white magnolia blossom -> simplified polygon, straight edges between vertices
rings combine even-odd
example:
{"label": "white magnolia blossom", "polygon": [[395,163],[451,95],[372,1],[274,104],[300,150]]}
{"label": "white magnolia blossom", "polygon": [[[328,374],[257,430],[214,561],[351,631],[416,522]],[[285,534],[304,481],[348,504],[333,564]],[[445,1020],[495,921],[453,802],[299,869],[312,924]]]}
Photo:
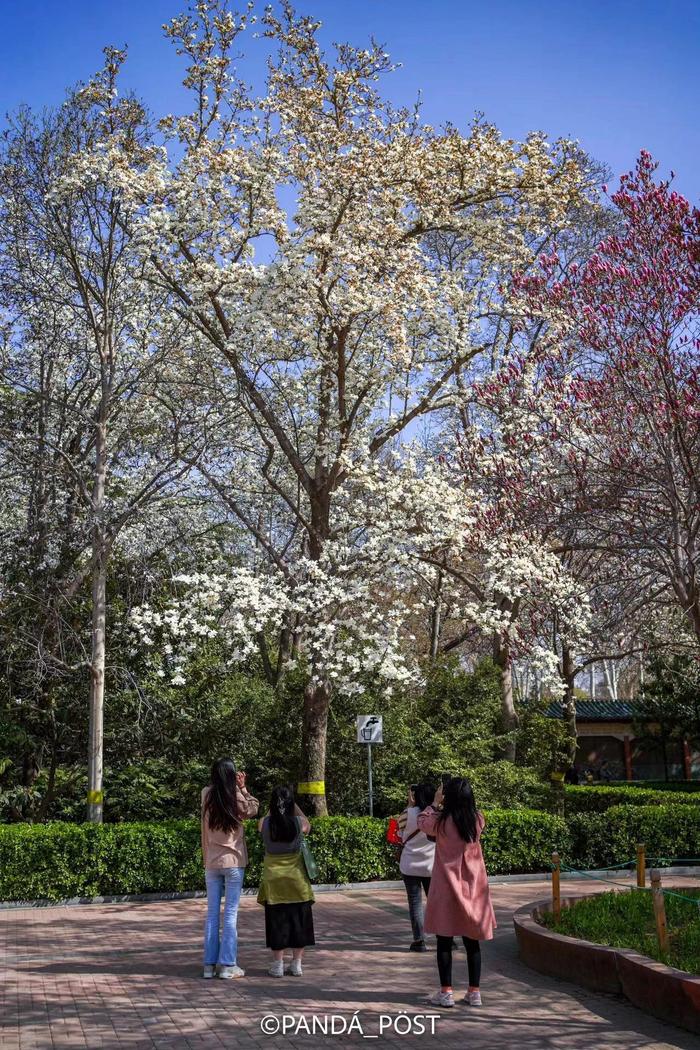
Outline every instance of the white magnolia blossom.
{"label": "white magnolia blossom", "polygon": [[[347,538],[327,542],[319,559],[299,558],[283,573],[267,567],[257,574],[244,566],[216,573],[175,577],[177,595],[161,610],[146,606],[133,610],[130,621],[143,646],[157,650],[156,662],[165,662],[173,684],[184,684],[188,661],[202,642],[215,637],[224,643],[231,662],[241,662],[257,654],[260,635],[276,636],[286,622],[296,622],[299,640],[296,658],[306,660],[317,681],[329,681],[346,695],[361,692],[369,680],[385,692],[421,676],[416,652],[410,643],[410,623],[416,615],[427,613],[427,600],[411,589],[412,573],[419,568],[424,579],[435,579],[439,565],[476,557],[479,569],[473,590],[453,580],[450,595],[456,613],[486,636],[505,632],[515,655],[525,652],[542,675],[543,682],[555,689],[562,687],[555,655],[538,638],[533,617],[539,610],[556,608],[561,623],[583,643],[588,623],[588,600],[553,553],[525,536],[508,536],[484,546],[477,516],[468,510],[468,496],[445,465],[429,460],[421,463],[415,451],[382,471],[376,462],[355,463],[338,502],[337,525]],[[520,600],[533,614],[511,621],[503,599],[510,605]]]}

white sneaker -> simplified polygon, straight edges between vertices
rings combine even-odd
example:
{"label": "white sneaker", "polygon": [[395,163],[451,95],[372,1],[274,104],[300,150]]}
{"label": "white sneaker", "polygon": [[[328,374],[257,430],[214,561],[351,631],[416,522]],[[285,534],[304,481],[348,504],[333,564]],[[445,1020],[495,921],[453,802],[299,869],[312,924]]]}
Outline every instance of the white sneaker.
{"label": "white sneaker", "polygon": [[220,966],[218,975],[220,979],[230,979],[241,978],[245,976],[245,972],[241,967],[236,964],[229,966]]}
{"label": "white sneaker", "polygon": [[284,976],[284,963],[282,960],[274,962],[270,968],[269,967],[268,974],[274,977],[280,978]]}
{"label": "white sneaker", "polygon": [[482,1002],[480,990],[468,992],[468,993],[464,1001],[468,1003],[468,1005],[477,1007],[482,1006]]}
{"label": "white sneaker", "polygon": [[439,1007],[448,1008],[455,1007],[453,992],[443,992],[439,990],[435,993],[427,998],[427,1000],[431,1005]]}
{"label": "white sneaker", "polygon": [[203,979],[211,979],[215,977],[215,965],[205,965],[203,969],[202,975]]}
{"label": "white sneaker", "polygon": [[289,965],[288,972],[293,976],[302,976],[303,974],[302,964],[301,960],[297,960],[293,959]]}

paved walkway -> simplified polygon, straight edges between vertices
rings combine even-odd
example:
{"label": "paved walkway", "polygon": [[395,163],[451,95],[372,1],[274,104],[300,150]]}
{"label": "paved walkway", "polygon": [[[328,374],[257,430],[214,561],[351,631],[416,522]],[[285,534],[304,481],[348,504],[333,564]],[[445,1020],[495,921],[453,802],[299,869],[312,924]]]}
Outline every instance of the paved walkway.
{"label": "paved walkway", "polygon": [[[700,1047],[699,1038],[651,1019],[622,1000],[585,992],[575,986],[538,976],[518,962],[511,919],[514,908],[548,894],[546,882],[494,885],[493,893],[499,924],[496,939],[483,947],[483,1009],[477,1011],[462,1004],[441,1013],[426,1007],[420,998],[437,986],[434,954],[414,955],[406,951],[410,933],[402,890],[354,891],[319,894],[314,911],[318,945],[307,953],[304,977],[275,980],[265,974],[270,958],[264,947],[263,911],[251,896],[243,899],[239,924],[241,962],[248,971],[245,980],[202,982],[199,965],[204,908],[203,900],[0,911],[0,1050],[34,1050],[95,1048],[231,1048],[303,1050],[336,1044],[358,1046],[375,1036],[384,1048],[447,1047],[474,1050],[544,1050],[663,1050]],[[466,963],[462,954],[455,957],[455,985],[466,985]],[[267,1035],[261,1029],[262,1019],[273,1030],[286,1014],[293,1030]],[[315,1017],[330,1027],[328,1036],[307,1034]],[[591,891],[591,883],[566,882],[564,889]],[[355,1010],[357,1019],[350,1034],[329,1034],[350,1024]],[[419,1016],[432,1013],[437,1019],[425,1018],[421,1035]]]}

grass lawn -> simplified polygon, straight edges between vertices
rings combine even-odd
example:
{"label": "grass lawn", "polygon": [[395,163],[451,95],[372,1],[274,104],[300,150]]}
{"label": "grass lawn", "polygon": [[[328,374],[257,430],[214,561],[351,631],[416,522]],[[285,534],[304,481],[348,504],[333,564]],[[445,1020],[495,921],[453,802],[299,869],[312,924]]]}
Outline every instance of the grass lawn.
{"label": "grass lawn", "polygon": [[608,946],[630,948],[654,959],[694,974],[700,974],[700,890],[684,889],[680,890],[684,897],[695,898],[697,904],[669,896],[665,897],[666,912],[670,943],[670,954],[666,959],[659,950],[650,890],[612,891],[600,893],[562,909],[561,921],[556,925],[551,914],[543,914],[540,921],[555,932]]}

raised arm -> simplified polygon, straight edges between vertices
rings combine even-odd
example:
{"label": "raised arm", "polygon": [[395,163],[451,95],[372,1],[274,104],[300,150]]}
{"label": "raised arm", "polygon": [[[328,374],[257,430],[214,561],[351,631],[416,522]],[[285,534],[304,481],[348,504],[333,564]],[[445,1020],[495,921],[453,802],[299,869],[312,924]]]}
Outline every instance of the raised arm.
{"label": "raised arm", "polygon": [[417,822],[419,829],[428,835],[434,835],[436,830],[438,820],[440,816],[440,809],[443,797],[443,790],[442,785],[438,787],[433,804],[429,806],[418,815]]}
{"label": "raised arm", "polygon": [[301,829],[304,835],[308,835],[311,829],[310,823],[304,814],[295,802],[294,812],[295,816],[301,818]]}
{"label": "raised arm", "polygon": [[259,801],[244,788],[239,788],[237,794],[237,801],[239,813],[242,819],[255,817],[258,813],[259,809]]}
{"label": "raised arm", "polygon": [[434,835],[436,830],[438,820],[441,812],[431,805],[417,815],[417,826],[423,832],[428,835]]}

